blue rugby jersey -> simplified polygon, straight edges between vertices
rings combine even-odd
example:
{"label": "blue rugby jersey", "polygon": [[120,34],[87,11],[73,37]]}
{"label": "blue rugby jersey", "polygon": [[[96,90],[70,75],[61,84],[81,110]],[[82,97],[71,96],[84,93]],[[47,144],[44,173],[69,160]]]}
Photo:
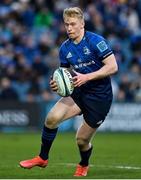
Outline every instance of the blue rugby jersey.
{"label": "blue rugby jersey", "polygon": [[[101,36],[91,32],[86,31],[83,38],[80,42],[80,43],[76,44],[70,39],[68,39],[61,45],[59,53],[60,62],[60,66],[63,67],[67,67],[67,68],[71,67],[77,72],[84,74],[90,73],[99,70],[103,65],[102,61],[107,57],[113,53],[111,49],[105,39]],[[93,80],[89,81],[80,87],[84,92],[92,94],[93,98],[97,100],[112,100],[113,95],[112,94],[111,82],[110,77],[108,77],[101,79],[97,80]]]}

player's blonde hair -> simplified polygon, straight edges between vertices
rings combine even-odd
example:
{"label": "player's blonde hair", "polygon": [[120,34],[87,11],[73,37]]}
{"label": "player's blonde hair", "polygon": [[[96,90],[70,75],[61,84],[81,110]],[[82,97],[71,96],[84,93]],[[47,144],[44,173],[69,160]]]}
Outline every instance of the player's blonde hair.
{"label": "player's blonde hair", "polygon": [[84,20],[84,16],[82,10],[78,7],[72,7],[64,9],[63,15],[63,19],[65,19],[65,17],[77,17],[83,20]]}

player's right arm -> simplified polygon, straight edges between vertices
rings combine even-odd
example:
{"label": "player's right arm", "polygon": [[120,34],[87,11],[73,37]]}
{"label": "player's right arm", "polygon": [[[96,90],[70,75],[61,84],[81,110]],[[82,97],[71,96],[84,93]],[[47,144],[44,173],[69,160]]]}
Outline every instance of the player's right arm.
{"label": "player's right arm", "polygon": [[[66,58],[66,54],[65,41],[61,46],[59,50],[59,57],[60,63],[60,67],[67,68],[71,67],[70,66],[70,64],[68,62]],[[53,91],[56,92],[57,92],[58,88],[56,82],[56,81],[51,78],[50,82],[50,86]]]}

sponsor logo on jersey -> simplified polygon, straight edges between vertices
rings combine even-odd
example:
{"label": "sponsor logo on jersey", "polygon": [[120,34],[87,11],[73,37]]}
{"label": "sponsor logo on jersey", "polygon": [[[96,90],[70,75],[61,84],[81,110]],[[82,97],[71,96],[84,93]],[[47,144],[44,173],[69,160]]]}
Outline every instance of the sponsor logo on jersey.
{"label": "sponsor logo on jersey", "polygon": [[92,61],[84,63],[82,63],[82,62],[77,65],[72,66],[76,69],[79,69],[80,68],[89,66],[95,64],[95,61],[93,59]]}
{"label": "sponsor logo on jersey", "polygon": [[71,52],[69,52],[66,57],[67,59],[72,57],[72,56]]}
{"label": "sponsor logo on jersey", "polygon": [[101,52],[103,52],[108,49],[108,47],[105,41],[102,41],[100,42],[96,45],[100,51]]}
{"label": "sponsor logo on jersey", "polygon": [[83,49],[84,54],[89,55],[91,53],[87,46],[86,45]]}

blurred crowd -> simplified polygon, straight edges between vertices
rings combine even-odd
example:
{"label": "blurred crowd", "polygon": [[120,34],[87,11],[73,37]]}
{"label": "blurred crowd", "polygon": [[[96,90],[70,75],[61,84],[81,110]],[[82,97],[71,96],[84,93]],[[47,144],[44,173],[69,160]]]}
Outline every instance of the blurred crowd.
{"label": "blurred crowd", "polygon": [[33,0],[1,0],[0,3],[0,100],[9,100],[29,102],[37,101],[37,102],[53,100],[58,98],[58,96],[50,90],[49,83],[50,78],[53,72],[59,66],[58,53],[58,49],[61,43],[67,38],[63,23],[62,15],[63,9],[72,6],[78,6],[82,8],[84,12],[86,24],[85,25],[86,29],[102,35],[108,40],[115,54],[119,67],[119,72],[112,77],[112,83],[114,94],[114,100],[117,102],[141,102],[141,0]]}

